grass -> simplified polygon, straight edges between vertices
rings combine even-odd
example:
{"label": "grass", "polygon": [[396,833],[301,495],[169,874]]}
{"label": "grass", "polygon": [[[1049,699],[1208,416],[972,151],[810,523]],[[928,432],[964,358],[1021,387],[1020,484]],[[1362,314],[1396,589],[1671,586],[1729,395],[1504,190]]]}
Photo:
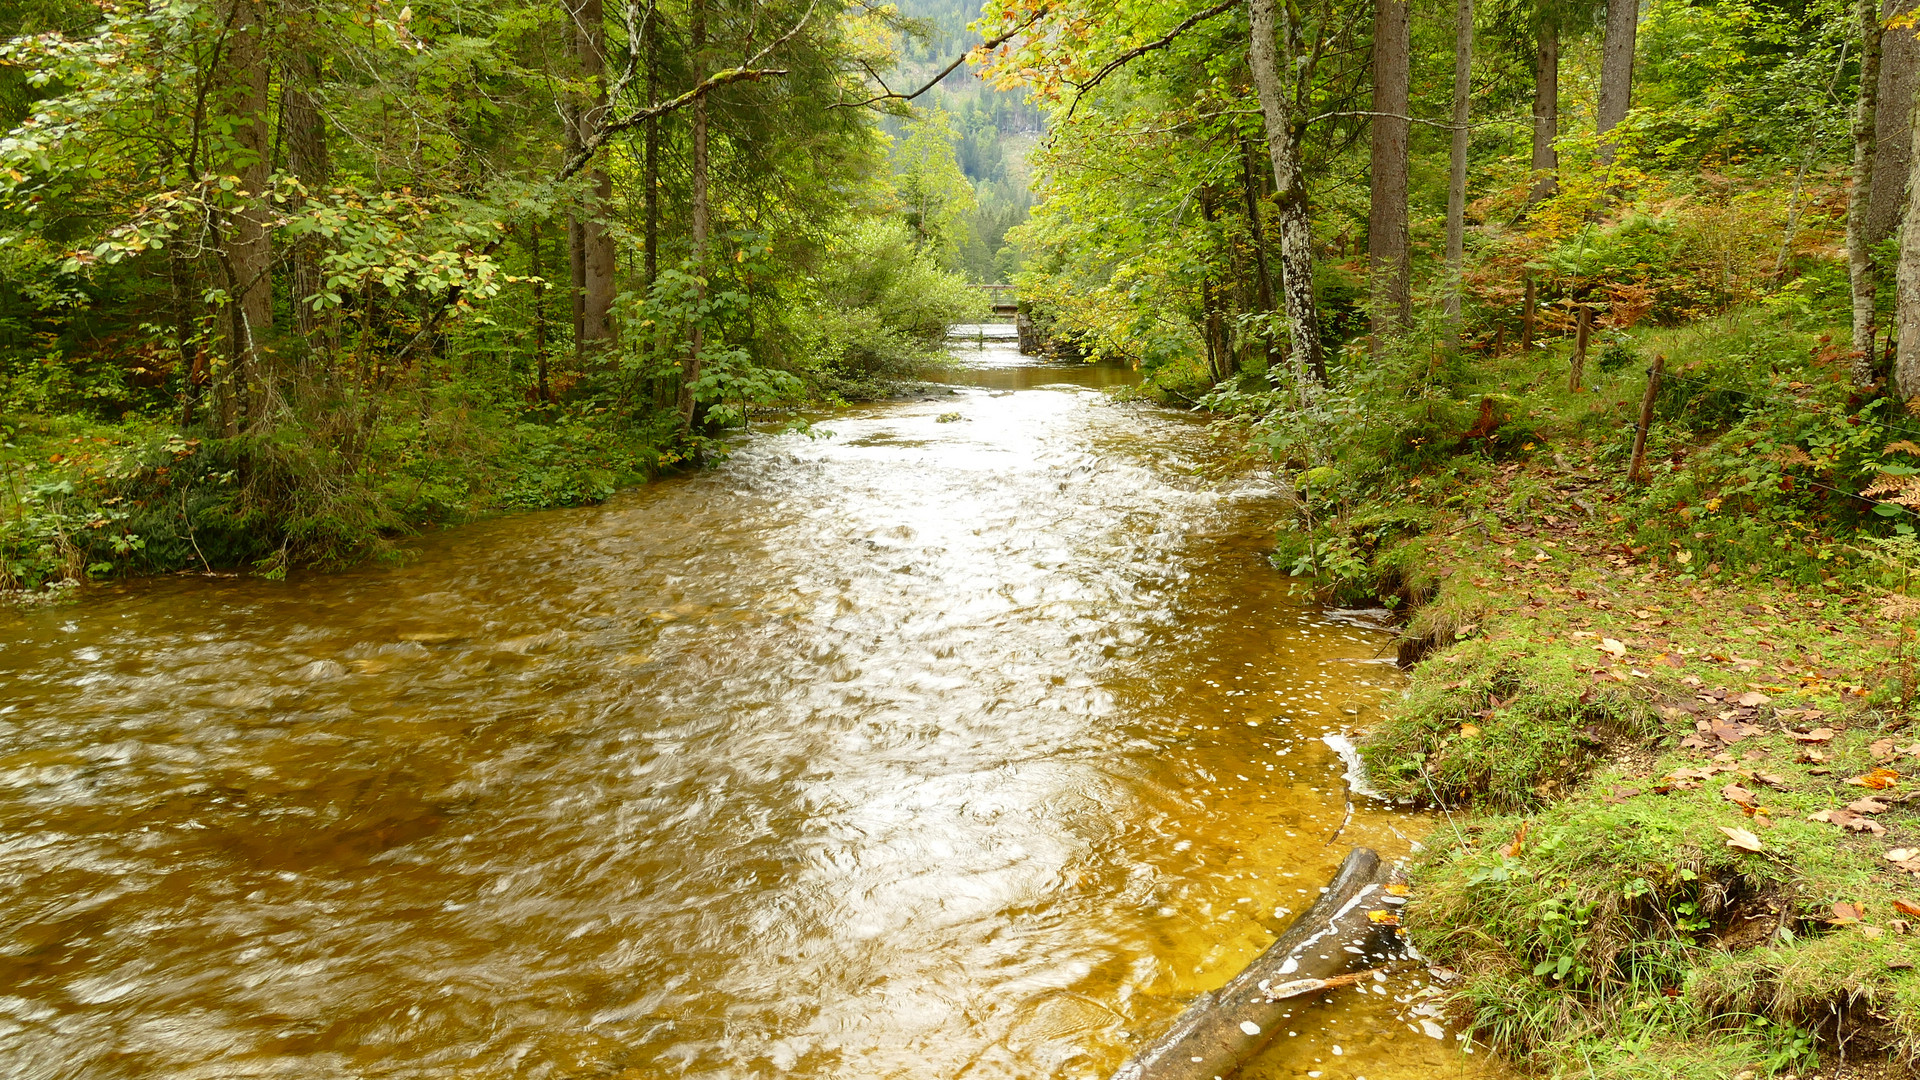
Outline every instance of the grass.
{"label": "grass", "polygon": [[[1916,602],[1904,598],[1920,556],[1908,512],[1855,496],[1876,474],[1920,472],[1916,422],[1850,397],[1827,330],[1800,314],[1754,309],[1692,326],[1621,335],[1578,393],[1566,387],[1565,347],[1466,360],[1429,351],[1295,421],[1254,402],[1246,431],[1288,467],[1302,491],[1300,522],[1281,538],[1281,563],[1318,576],[1332,598],[1378,597],[1406,613],[1402,657],[1414,662],[1408,695],[1363,746],[1377,785],[1390,794],[1450,808],[1459,830],[1437,830],[1419,865],[1407,922],[1431,959],[1461,973],[1452,1002],[1461,1022],[1498,1050],[1551,1075],[1606,1077],[1854,1076],[1911,1075],[1920,1053],[1920,880],[1887,853],[1920,846],[1920,731],[1914,728]],[[1647,484],[1628,483],[1625,468],[1649,359],[1658,352],[1675,375],[1657,401]],[[1871,796],[1880,802],[1856,831],[1811,817]]]}

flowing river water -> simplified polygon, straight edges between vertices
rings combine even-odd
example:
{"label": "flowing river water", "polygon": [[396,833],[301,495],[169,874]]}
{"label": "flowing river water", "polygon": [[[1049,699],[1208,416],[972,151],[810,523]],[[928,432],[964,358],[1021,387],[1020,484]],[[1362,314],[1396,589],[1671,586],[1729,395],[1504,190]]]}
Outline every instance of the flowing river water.
{"label": "flowing river water", "polygon": [[[1282,494],[1259,475],[1202,476],[1217,454],[1202,423],[1162,410],[1111,403],[1093,388],[1131,379],[1115,368],[1038,366],[995,339],[955,349],[967,366],[927,399],[844,410],[821,424],[833,434],[753,436],[720,468],[622,493],[600,507],[514,516],[427,536],[408,565],[286,580],[170,578],[92,590],[76,604],[0,615],[0,1076],[43,1078],[419,1077],[1008,1078],[1103,1077],[1192,999],[1235,974],[1310,900],[1352,843],[1399,856],[1429,823],[1361,798],[1349,809],[1342,761],[1322,738],[1365,723],[1398,681],[1385,634],[1363,617],[1316,608],[1264,559]],[[1481,1060],[1419,1013],[1429,975],[1413,966],[1311,1001],[1244,1076],[1374,1079],[1481,1076]]]}

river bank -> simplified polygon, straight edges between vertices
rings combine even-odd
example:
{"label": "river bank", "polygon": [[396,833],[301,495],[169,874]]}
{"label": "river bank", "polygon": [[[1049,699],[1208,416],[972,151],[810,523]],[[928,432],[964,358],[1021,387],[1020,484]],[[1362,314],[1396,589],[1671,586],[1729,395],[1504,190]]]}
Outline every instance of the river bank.
{"label": "river bank", "polygon": [[[1649,483],[1629,483],[1624,462],[1646,376],[1635,364],[1566,391],[1564,351],[1480,361],[1407,423],[1339,434],[1325,456],[1295,466],[1305,499],[1280,556],[1335,596],[1378,595],[1403,612],[1402,657],[1414,662],[1403,699],[1370,732],[1362,751],[1384,792],[1447,812],[1418,862],[1406,923],[1430,958],[1463,973],[1449,1000],[1456,1020],[1498,1052],[1546,1073],[1604,1077],[1909,1076],[1920,1052],[1920,817],[1914,809],[1920,735],[1913,726],[1916,675],[1911,530],[1883,527],[1908,508],[1835,490],[1858,452],[1897,479],[1915,448],[1828,380],[1832,354],[1816,334],[1756,320],[1640,335],[1643,353],[1664,352],[1674,373],[1657,405]],[[1769,370],[1740,369],[1757,339],[1768,345]],[[1252,433],[1287,456],[1288,433],[1269,424]]]}

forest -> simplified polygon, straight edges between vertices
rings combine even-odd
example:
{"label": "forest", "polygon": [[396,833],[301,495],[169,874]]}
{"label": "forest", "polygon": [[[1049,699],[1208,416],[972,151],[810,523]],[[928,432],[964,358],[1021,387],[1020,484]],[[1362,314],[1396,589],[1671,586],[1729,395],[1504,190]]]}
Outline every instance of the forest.
{"label": "forest", "polygon": [[1200,416],[1235,464],[1285,482],[1293,508],[1270,528],[1272,563],[1331,606],[1391,610],[1409,686],[1360,749],[1382,795],[1437,813],[1406,920],[1447,990],[1446,1016],[1516,1069],[1598,1077],[1907,1076],[1920,1054],[1920,819],[1910,807],[1920,636],[1920,119],[1920,10],[1906,0],[1005,0],[823,5],[814,0],[496,0],[481,4],[235,0],[8,0],[0,15],[0,590],[39,604],[97,582],[172,571],[285,576],[407,556],[410,537],[505,511],[593,504],[637,483],[709,469],[758,431],[809,434],[839,407],[914,393],[945,363],[948,330],[986,318],[982,285],[1010,285],[1048,364],[1139,373],[1114,399]]}

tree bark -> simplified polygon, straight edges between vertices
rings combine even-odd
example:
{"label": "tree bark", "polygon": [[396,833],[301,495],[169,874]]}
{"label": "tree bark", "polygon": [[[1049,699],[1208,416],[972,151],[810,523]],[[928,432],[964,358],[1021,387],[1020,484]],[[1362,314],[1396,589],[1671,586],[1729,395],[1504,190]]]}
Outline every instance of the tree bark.
{"label": "tree bark", "polygon": [[1411,61],[1410,16],[1407,0],[1377,0],[1372,55],[1374,86],[1370,162],[1370,204],[1368,242],[1371,302],[1371,327],[1377,352],[1384,340],[1411,326],[1410,247],[1408,214],[1409,118]]}
{"label": "tree bark", "polygon": [[1911,28],[1889,33],[1884,28],[1886,22],[1915,9],[1914,0],[1890,0],[1881,8],[1882,28],[1880,39],[1878,90],[1875,112],[1873,154],[1874,168],[1865,230],[1868,245],[1877,244],[1891,236],[1899,225],[1905,208],[1907,175],[1910,163],[1909,108],[1916,95],[1916,76],[1920,74],[1920,39]]}
{"label": "tree bark", "polygon": [[[1225,381],[1235,373],[1235,362],[1225,328],[1225,318],[1220,306],[1220,295],[1210,267],[1202,271],[1201,294],[1203,313],[1203,329],[1210,373],[1216,383]],[[1218,217],[1214,190],[1204,185],[1199,192],[1199,202],[1203,221],[1212,226]]]}
{"label": "tree bark", "polygon": [[[691,262],[696,279],[705,282],[709,223],[708,188],[708,122],[706,96],[701,94],[689,107],[692,145],[690,215]],[[696,423],[698,411],[696,385],[700,377],[704,344],[704,323],[698,314],[690,328],[687,358],[682,368],[682,381],[677,404],[683,430],[691,432]],[[705,78],[704,51],[706,32],[706,0],[694,0],[690,18],[689,39],[694,81],[696,85]],[[704,301],[705,285],[696,285],[696,298]]]}
{"label": "tree bark", "polygon": [[237,177],[236,204],[223,215],[219,244],[228,293],[225,321],[228,359],[228,396],[223,403],[223,422],[227,435],[264,426],[272,394],[264,347],[272,329],[272,255],[265,192],[270,171],[269,64],[265,39],[265,9],[254,0],[230,0],[230,36],[223,94],[232,125],[219,168]]}
{"label": "tree bark", "polygon": [[1543,18],[1539,27],[1535,64],[1535,82],[1532,127],[1532,168],[1533,182],[1528,195],[1529,204],[1553,197],[1558,191],[1558,155],[1554,144],[1558,134],[1559,25],[1556,19],[1550,15]]}
{"label": "tree bark", "polygon": [[[1311,220],[1300,157],[1300,144],[1305,115],[1281,81],[1278,39],[1281,31],[1277,0],[1248,0],[1251,25],[1250,62],[1263,117],[1268,149],[1275,180],[1276,228],[1279,234],[1280,287],[1292,341],[1292,361],[1298,385],[1305,387],[1309,377],[1324,385],[1327,380],[1314,288]],[[1299,21],[1289,7],[1285,21],[1285,52],[1297,86],[1307,85],[1314,74]]]}
{"label": "tree bark", "polygon": [[1449,184],[1446,217],[1446,254],[1448,275],[1446,313],[1456,339],[1461,328],[1464,255],[1464,219],[1468,159],[1472,52],[1473,48],[1473,0],[1458,0],[1456,12],[1456,32]]}
{"label": "tree bark", "polygon": [[[585,215],[573,222],[570,231],[576,318],[576,353],[583,358],[611,338],[610,316],[617,265],[613,238],[601,218],[611,210],[611,177],[596,165],[587,171],[588,198]],[[605,122],[608,113],[603,0],[565,0],[571,24],[572,48],[577,76],[591,87],[575,104],[570,144],[577,150]]]}
{"label": "tree bark", "polygon": [[1854,386],[1863,387],[1872,382],[1875,329],[1876,282],[1870,254],[1869,217],[1876,167],[1876,126],[1883,35],[1879,0],[1855,0],[1854,16],[1860,39],[1860,84],[1852,128],[1854,144],[1853,178],[1847,216],[1847,247],[1852,309],[1852,357],[1850,372]]}
{"label": "tree bark", "polygon": [[1630,107],[1638,11],[1638,0],[1607,0],[1606,25],[1602,57],[1601,84],[1596,112],[1596,130],[1601,139],[1595,156],[1602,165],[1611,165],[1615,157],[1615,144],[1605,137],[1626,117]]}
{"label": "tree bark", "polygon": [[[320,194],[331,181],[331,169],[325,122],[317,95],[321,69],[316,54],[308,48],[294,48],[285,59],[281,99],[288,169],[310,193]],[[323,248],[319,237],[310,235],[295,239],[291,254],[292,302],[302,355],[311,355],[320,340],[320,319],[312,300],[325,290],[321,262]]]}
{"label": "tree bark", "polygon": [[[1242,142],[1242,182],[1248,225],[1256,267],[1257,301],[1263,317],[1270,317],[1275,309],[1275,297],[1266,249],[1266,238],[1259,206],[1261,189],[1256,170],[1254,145],[1250,138]],[[1266,365],[1271,368],[1274,351],[1271,333],[1265,333],[1262,337]]]}
{"label": "tree bark", "polygon": [[[659,190],[660,118],[654,116],[645,123],[643,143],[644,284],[649,291],[657,279],[660,214]],[[658,101],[659,62],[658,51],[658,32],[654,19],[650,18],[643,36],[647,77],[646,92],[649,106]]]}
{"label": "tree bark", "polygon": [[[1898,401],[1905,403],[1920,395],[1920,228],[1902,229],[1896,273],[1896,312],[1897,342],[1891,380],[1892,392]],[[1920,178],[1909,173],[1906,221],[1920,221]],[[1910,105],[1910,161],[1920,164],[1920,108]]]}

